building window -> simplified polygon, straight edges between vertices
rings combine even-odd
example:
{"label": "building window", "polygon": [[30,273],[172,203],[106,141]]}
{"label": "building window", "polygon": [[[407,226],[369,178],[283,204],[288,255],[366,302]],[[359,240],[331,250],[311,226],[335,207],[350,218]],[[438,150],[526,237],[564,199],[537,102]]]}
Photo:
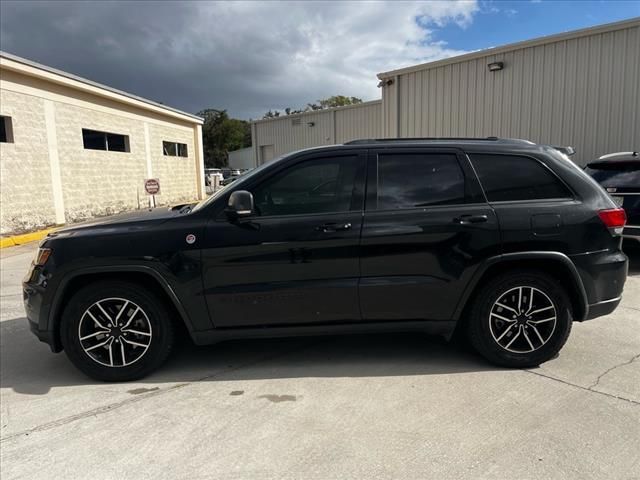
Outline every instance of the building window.
{"label": "building window", "polygon": [[105,132],[86,129],[82,129],[84,149],[101,150],[124,152],[129,152],[129,137],[126,135],[117,134]]}
{"label": "building window", "polygon": [[163,154],[166,156],[171,156],[188,157],[187,145],[182,143],[163,141]]}
{"label": "building window", "polygon": [[11,117],[5,116],[0,116],[0,143],[13,143],[13,136],[12,121]]}

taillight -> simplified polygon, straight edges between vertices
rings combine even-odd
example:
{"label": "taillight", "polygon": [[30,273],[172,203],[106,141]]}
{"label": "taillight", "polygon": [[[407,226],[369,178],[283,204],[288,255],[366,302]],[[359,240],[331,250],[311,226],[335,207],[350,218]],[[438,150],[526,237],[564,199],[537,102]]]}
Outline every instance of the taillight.
{"label": "taillight", "polygon": [[624,226],[626,222],[626,214],[623,208],[616,208],[614,209],[599,210],[598,214],[601,220],[610,231],[615,234],[621,234]]}

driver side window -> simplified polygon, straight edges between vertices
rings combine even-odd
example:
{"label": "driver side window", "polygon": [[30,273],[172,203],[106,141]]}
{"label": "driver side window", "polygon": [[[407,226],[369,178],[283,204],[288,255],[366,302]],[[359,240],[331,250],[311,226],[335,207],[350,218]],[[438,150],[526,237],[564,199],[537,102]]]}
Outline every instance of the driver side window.
{"label": "driver side window", "polygon": [[256,214],[263,216],[290,215],[341,212],[350,210],[358,167],[358,158],[353,156],[330,158],[318,158],[302,162],[289,168],[256,187],[252,192],[254,199]]}

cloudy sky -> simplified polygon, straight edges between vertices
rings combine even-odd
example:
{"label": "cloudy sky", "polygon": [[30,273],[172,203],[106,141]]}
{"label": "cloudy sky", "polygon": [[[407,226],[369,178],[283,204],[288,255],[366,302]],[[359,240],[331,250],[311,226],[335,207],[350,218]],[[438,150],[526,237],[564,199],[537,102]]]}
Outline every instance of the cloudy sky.
{"label": "cloudy sky", "polygon": [[354,95],[369,101],[380,97],[375,73],[480,49],[558,32],[640,16],[640,1],[533,1],[333,2],[90,2],[16,2],[3,0],[0,4],[0,48],[5,51],[193,113],[208,107],[226,109],[234,116],[241,118],[260,118],[267,110],[303,106],[309,102],[335,94]]}

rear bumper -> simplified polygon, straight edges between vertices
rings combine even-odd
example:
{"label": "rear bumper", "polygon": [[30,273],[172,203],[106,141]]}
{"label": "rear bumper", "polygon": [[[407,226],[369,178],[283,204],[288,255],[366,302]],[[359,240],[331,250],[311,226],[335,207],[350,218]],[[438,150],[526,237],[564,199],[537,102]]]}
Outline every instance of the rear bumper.
{"label": "rear bumper", "polygon": [[628,258],[621,250],[610,251],[609,250],[572,256],[571,259],[576,267],[583,284],[587,299],[588,307],[586,314],[582,320],[588,320],[609,314],[616,309],[620,302],[628,271]]}
{"label": "rear bumper", "polygon": [[607,315],[615,310],[621,301],[621,297],[617,297],[609,300],[605,300],[594,304],[589,305],[587,314],[585,320],[590,320],[602,316]]}

